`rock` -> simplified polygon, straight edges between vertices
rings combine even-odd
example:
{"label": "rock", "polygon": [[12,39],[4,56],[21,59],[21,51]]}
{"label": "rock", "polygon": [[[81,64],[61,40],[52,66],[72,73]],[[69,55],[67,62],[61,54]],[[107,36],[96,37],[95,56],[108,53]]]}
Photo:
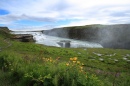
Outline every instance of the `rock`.
{"label": "rock", "polygon": [[57,43],[62,47],[69,48],[70,46],[70,42],[72,42],[67,40],[63,40]]}
{"label": "rock", "polygon": [[103,58],[99,58],[100,61],[104,61],[104,59]]}
{"label": "rock", "polygon": [[35,42],[34,38],[33,40],[33,35],[29,34],[18,34],[14,36],[13,39],[23,42]]}

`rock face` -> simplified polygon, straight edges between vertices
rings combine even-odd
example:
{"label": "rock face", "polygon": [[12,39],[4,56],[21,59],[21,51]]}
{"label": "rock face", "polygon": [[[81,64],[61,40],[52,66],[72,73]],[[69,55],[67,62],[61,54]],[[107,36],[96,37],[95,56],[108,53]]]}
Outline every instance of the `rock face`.
{"label": "rock face", "polygon": [[70,48],[70,42],[72,41],[61,40],[63,41],[58,42],[58,44],[62,47],[66,48]]}
{"label": "rock face", "polygon": [[23,42],[34,42],[36,40],[33,39],[33,35],[27,34],[18,34],[14,36],[13,39]]}
{"label": "rock face", "polygon": [[17,40],[23,42],[34,42],[36,40],[33,39],[33,35],[27,34],[21,34],[13,35],[15,34],[10,34],[10,32],[13,32],[9,30],[8,27],[0,27],[0,35],[4,36],[5,38],[9,38]]}
{"label": "rock face", "polygon": [[126,49],[130,49],[130,24],[120,24],[116,25],[93,25],[79,26],[71,27],[57,28],[50,30],[44,31],[43,33],[47,35],[56,36],[61,37],[74,39],[87,41],[100,43],[103,47],[108,48],[113,48]]}

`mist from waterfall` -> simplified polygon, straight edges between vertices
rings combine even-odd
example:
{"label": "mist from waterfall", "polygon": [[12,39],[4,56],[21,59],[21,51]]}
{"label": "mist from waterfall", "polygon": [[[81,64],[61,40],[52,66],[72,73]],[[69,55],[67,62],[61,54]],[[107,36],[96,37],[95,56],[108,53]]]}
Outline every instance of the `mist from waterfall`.
{"label": "mist from waterfall", "polygon": [[98,36],[97,36],[99,40],[99,43],[103,45],[105,47],[113,48],[117,48],[130,49],[130,25],[112,25],[114,26],[110,25],[112,26],[105,26],[99,29],[98,32]]}

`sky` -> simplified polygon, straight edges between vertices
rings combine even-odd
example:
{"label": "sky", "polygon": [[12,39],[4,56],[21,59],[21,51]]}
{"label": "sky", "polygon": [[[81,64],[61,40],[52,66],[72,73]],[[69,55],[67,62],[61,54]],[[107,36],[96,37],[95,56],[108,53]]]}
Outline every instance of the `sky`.
{"label": "sky", "polygon": [[113,24],[129,24],[130,22],[130,0],[0,0],[0,26],[5,26],[12,30],[40,30],[51,29],[57,27],[77,26],[95,24],[106,24],[104,25]]}

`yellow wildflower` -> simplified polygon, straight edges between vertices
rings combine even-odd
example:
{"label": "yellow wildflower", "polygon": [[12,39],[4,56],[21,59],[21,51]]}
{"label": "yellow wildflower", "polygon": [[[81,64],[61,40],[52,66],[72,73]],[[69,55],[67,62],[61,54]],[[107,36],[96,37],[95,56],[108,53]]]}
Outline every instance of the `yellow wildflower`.
{"label": "yellow wildflower", "polygon": [[71,62],[73,59],[74,58],[70,58]]}
{"label": "yellow wildflower", "polygon": [[80,61],[77,61],[77,64],[80,64]]}
{"label": "yellow wildflower", "polygon": [[69,66],[69,63],[66,63],[66,66]]}
{"label": "yellow wildflower", "polygon": [[52,62],[51,58],[50,61],[51,62]]}
{"label": "yellow wildflower", "polygon": [[83,62],[82,65],[83,66],[84,66]]}
{"label": "yellow wildflower", "polygon": [[73,61],[73,63],[76,63],[76,61]]}
{"label": "yellow wildflower", "polygon": [[83,68],[81,65],[80,67],[81,71]]}
{"label": "yellow wildflower", "polygon": [[77,59],[77,57],[74,57],[73,60],[76,61]]}

